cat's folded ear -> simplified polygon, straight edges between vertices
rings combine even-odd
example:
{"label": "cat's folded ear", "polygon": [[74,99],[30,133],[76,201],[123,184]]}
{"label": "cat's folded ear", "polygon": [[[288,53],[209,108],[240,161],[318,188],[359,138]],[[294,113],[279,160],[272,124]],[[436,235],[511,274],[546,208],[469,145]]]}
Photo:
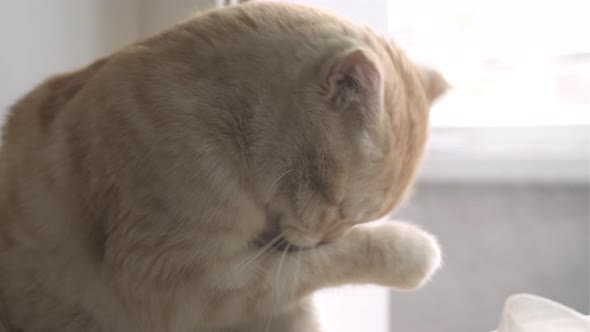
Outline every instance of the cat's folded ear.
{"label": "cat's folded ear", "polygon": [[435,70],[428,67],[419,67],[419,71],[420,79],[421,83],[424,88],[426,95],[429,100],[431,104],[448,91],[451,87],[450,85],[442,75],[442,74]]}
{"label": "cat's folded ear", "polygon": [[330,59],[323,71],[321,85],[323,94],[328,102],[337,110],[344,110],[354,107],[373,108],[377,107],[380,102],[383,88],[383,80],[382,75],[377,65],[370,57],[368,51],[360,49],[353,49],[337,55]]}

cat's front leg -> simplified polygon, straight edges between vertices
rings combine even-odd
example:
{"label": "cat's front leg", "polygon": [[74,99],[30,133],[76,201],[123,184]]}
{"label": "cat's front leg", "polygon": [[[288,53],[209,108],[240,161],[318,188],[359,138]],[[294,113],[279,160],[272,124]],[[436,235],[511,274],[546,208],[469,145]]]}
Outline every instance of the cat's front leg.
{"label": "cat's front leg", "polygon": [[377,227],[372,227],[364,230],[367,243],[367,256],[370,274],[370,282],[381,285],[403,289],[413,289],[422,285],[430,279],[442,263],[442,256],[438,242],[435,237],[415,225],[401,222],[390,222]]}
{"label": "cat's front leg", "polygon": [[390,222],[377,226],[362,226],[354,228],[348,235],[336,242],[315,248],[304,253],[302,258],[305,262],[306,276],[300,280],[302,289],[310,288],[310,290],[352,283],[368,283],[404,289],[416,288],[425,282],[439,266],[441,261],[441,253],[437,242],[434,237],[418,227],[411,224],[398,222]]}
{"label": "cat's front leg", "polygon": [[428,279],[440,265],[441,255],[437,242],[433,237],[419,228],[410,224],[391,222],[374,227],[361,226],[353,228],[348,234],[334,242],[309,249],[289,252],[278,250],[267,252],[256,250],[246,253],[246,263],[237,264],[241,273],[223,273],[211,280],[213,295],[205,304],[206,310],[201,310],[203,319],[210,320],[212,325],[240,328],[248,328],[248,321],[258,327],[263,322],[268,322],[268,318],[277,318],[274,324],[288,321],[291,316],[284,316],[291,308],[308,295],[319,289],[349,284],[373,284],[406,289],[418,287]]}
{"label": "cat's front leg", "polygon": [[293,300],[319,289],[347,284],[376,284],[391,287],[406,289],[416,288],[428,280],[441,263],[441,253],[437,242],[434,237],[414,225],[396,222],[390,222],[385,224],[373,227],[363,226],[357,227],[338,241],[311,249],[285,253],[276,253],[268,262],[267,268],[271,273],[267,273],[265,279],[258,281],[266,284],[272,290],[268,293],[268,302],[264,303],[264,299],[258,298],[257,303],[272,306],[277,304],[277,300]]}

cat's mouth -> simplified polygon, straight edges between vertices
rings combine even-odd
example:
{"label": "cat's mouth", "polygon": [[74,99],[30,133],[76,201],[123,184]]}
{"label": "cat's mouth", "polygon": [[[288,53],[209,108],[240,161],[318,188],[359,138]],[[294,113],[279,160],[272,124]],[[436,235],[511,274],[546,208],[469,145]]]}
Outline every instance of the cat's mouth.
{"label": "cat's mouth", "polygon": [[269,232],[271,231],[262,232],[254,242],[258,247],[262,248],[266,247],[271,248],[277,251],[284,252],[293,252],[306,249],[287,241],[288,240],[277,231]]}
{"label": "cat's mouth", "polygon": [[280,214],[269,215],[267,226],[259,233],[254,242],[258,247],[263,248],[267,247],[282,252],[292,252],[311,249],[322,243],[320,240],[309,236],[308,232],[302,230],[298,227],[280,222],[284,216]]}
{"label": "cat's mouth", "polygon": [[292,243],[291,243],[283,237],[281,237],[273,243],[271,245],[272,248],[278,251],[285,252],[294,252],[296,251],[303,250],[306,248],[302,248]]}
{"label": "cat's mouth", "polygon": [[254,242],[257,246],[261,248],[266,247],[282,252],[292,252],[307,249],[294,243],[289,241],[285,235],[281,230],[277,219],[275,222],[270,224],[267,228],[260,233]]}

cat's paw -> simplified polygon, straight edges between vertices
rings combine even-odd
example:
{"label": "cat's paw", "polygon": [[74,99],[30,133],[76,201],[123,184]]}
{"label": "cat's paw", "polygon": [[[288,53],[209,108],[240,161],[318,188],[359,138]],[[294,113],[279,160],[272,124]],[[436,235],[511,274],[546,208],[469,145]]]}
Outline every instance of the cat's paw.
{"label": "cat's paw", "polygon": [[403,289],[415,289],[427,282],[441,265],[441,252],[440,247],[435,237],[415,225],[397,222],[390,222],[374,228],[370,231],[369,246],[369,258],[373,266],[372,270],[376,271],[378,282],[385,285]]}

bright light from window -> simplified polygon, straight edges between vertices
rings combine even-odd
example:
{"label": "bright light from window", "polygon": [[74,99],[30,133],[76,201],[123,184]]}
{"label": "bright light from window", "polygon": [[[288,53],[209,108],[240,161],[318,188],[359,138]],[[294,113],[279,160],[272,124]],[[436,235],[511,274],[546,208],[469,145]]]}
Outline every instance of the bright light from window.
{"label": "bright light from window", "polygon": [[547,125],[590,125],[590,20],[586,17],[590,10],[590,0],[550,0],[546,1],[514,0],[477,1],[469,0],[413,0],[413,1],[389,1],[389,29],[394,38],[412,57],[441,69],[455,88],[432,112],[433,126],[524,126]]}

